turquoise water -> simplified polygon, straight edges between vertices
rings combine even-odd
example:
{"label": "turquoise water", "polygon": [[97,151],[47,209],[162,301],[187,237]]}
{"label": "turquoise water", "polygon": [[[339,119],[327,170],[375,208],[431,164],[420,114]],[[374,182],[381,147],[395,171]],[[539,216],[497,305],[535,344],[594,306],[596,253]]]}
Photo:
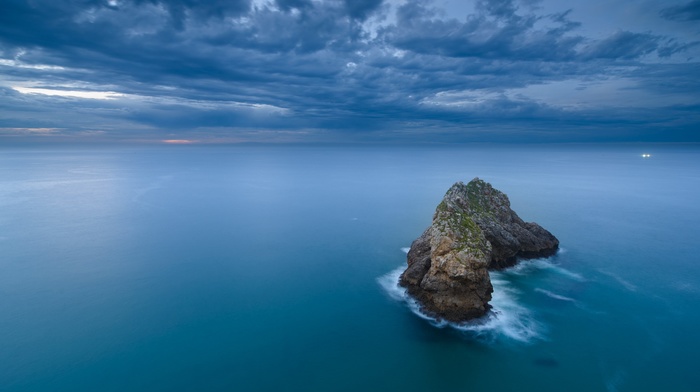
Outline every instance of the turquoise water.
{"label": "turquoise water", "polygon": [[[459,390],[582,391],[699,390],[700,380],[696,360],[700,347],[700,263],[697,253],[700,242],[700,148],[691,146],[588,146],[368,147],[304,147],[10,148],[0,148],[0,391],[177,391],[206,390],[253,391]],[[509,195],[513,207],[523,219],[536,221],[559,237],[563,250],[551,259],[531,261],[492,276],[496,287],[494,305],[498,313],[485,323],[461,328],[439,325],[416,315],[392,282],[405,261],[405,249],[429,224],[435,207],[453,181],[482,177]]]}

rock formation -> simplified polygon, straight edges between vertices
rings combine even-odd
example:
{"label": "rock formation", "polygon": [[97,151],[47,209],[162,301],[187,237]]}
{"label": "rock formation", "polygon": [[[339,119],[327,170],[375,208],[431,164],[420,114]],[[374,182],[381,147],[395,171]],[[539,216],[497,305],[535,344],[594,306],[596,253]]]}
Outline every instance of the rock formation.
{"label": "rock formation", "polygon": [[489,303],[493,290],[487,269],[499,269],[514,265],[518,259],[550,256],[557,251],[559,242],[551,233],[535,223],[525,222],[511,209],[508,197],[483,180],[476,178],[465,185],[461,181],[452,186],[436,209],[431,226],[417,239],[413,242],[408,253],[408,266],[400,278],[400,285],[406,287],[410,295],[417,300],[425,313],[440,319],[456,322],[464,321],[485,315],[490,308]]}

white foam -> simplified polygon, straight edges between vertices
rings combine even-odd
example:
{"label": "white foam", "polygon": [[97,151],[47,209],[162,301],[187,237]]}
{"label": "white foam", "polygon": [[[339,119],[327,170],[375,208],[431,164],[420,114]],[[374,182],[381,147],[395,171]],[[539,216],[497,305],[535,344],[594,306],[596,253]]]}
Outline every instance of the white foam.
{"label": "white foam", "polygon": [[395,300],[405,300],[408,296],[406,292],[406,289],[398,285],[399,279],[405,267],[398,267],[390,272],[376,279],[378,282],[390,297]]}
{"label": "white foam", "polygon": [[399,267],[382,276],[377,279],[379,283],[388,295],[395,300],[405,302],[413,313],[422,318],[429,321],[434,325],[440,327],[444,327],[446,323],[437,321],[433,318],[426,315],[420,311],[420,307],[416,300],[411,297],[407,292],[407,290],[399,285],[399,279],[405,268],[406,267]]}
{"label": "white foam", "polygon": [[401,251],[407,254],[410,250],[410,247],[403,247],[402,246]]}
{"label": "white foam", "polygon": [[534,291],[541,293],[551,298],[563,301],[570,302],[575,302],[577,301],[572,298],[568,297],[554,293],[548,290],[539,288],[535,288]]}
{"label": "white foam", "polygon": [[586,280],[582,275],[564,268],[558,265],[553,263],[551,259],[540,258],[540,259],[523,260],[518,262],[518,264],[503,271],[504,273],[519,275],[528,275],[539,270],[549,270],[573,280],[584,282]]}
{"label": "white foam", "polygon": [[517,302],[519,292],[510,286],[508,282],[500,272],[490,272],[491,280],[494,290],[491,301],[492,309],[487,315],[479,319],[464,323],[452,323],[430,317],[422,312],[418,303],[408,295],[406,289],[398,285],[399,278],[405,267],[400,267],[378,278],[379,283],[385,291],[392,299],[404,302],[414,314],[428,321],[433,325],[439,328],[449,327],[489,340],[494,340],[498,338],[505,338],[521,342],[529,342],[542,337],[542,326],[535,320],[530,311]]}

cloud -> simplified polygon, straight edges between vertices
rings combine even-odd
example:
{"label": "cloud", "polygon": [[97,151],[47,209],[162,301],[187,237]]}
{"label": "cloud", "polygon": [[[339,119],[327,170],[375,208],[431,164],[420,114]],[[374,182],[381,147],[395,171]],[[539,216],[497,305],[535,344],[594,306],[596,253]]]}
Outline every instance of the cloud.
{"label": "cloud", "polygon": [[124,95],[109,91],[91,91],[69,90],[47,89],[23,87],[14,87],[15,90],[23,94],[39,94],[52,96],[69,97],[87,99],[113,99]]}
{"label": "cloud", "polygon": [[177,30],[183,30],[188,19],[198,22],[205,22],[211,19],[222,19],[226,17],[241,15],[246,14],[251,8],[251,0],[229,0],[224,2],[201,0],[113,0],[106,2],[90,2],[92,6],[96,8],[105,7],[117,10],[146,5],[150,5],[167,11],[171,25]]}
{"label": "cloud", "polygon": [[294,9],[300,10],[303,9],[313,7],[313,4],[311,0],[275,0],[276,6],[281,10],[288,12]]}
{"label": "cloud", "polygon": [[661,16],[667,19],[681,21],[695,21],[700,20],[700,0],[691,0],[691,1],[683,5],[664,8],[660,13]]}
{"label": "cloud", "polygon": [[[575,48],[583,39],[571,33],[578,25],[568,20],[566,12],[552,15],[538,16],[533,14],[523,15],[516,13],[518,9],[513,1],[500,0],[498,1],[478,1],[477,6],[478,12],[469,16],[464,22],[450,18],[436,18],[438,11],[420,2],[409,2],[399,8],[397,24],[384,30],[387,41],[398,48],[418,53],[452,57],[469,57],[516,60],[538,60],[551,61],[572,59],[575,55]],[[544,20],[550,23],[544,27],[536,27],[537,23]]]}
{"label": "cloud", "polygon": [[[253,140],[340,141],[377,140],[446,141],[524,139],[530,134],[548,140],[606,139],[610,133],[634,139],[635,132],[621,131],[633,123],[640,140],[650,137],[660,120],[683,114],[683,121],[668,121],[676,137],[698,138],[691,130],[700,124],[692,109],[700,100],[696,80],[698,44],[666,31],[635,31],[624,26],[595,37],[586,35],[570,9],[546,10],[540,1],[482,0],[472,5],[456,2],[465,11],[446,13],[440,2],[420,1],[283,0],[214,2],[187,0],[81,0],[6,0],[0,18],[0,127],[12,128],[61,129],[60,134],[90,137],[166,140]],[[623,107],[611,105],[605,94],[626,103]]]}
{"label": "cloud", "polygon": [[582,54],[584,58],[591,59],[601,58],[606,59],[615,59],[626,60],[635,59],[653,52],[659,48],[659,43],[660,37],[645,33],[635,33],[627,31],[618,31],[601,40],[592,43],[584,49]]}

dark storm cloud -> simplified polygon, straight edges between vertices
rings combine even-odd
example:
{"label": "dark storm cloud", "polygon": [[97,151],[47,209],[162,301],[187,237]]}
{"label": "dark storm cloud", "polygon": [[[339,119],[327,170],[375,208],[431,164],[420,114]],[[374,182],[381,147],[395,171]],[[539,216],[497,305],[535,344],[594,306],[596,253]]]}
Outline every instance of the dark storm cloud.
{"label": "dark storm cloud", "polygon": [[683,5],[670,7],[666,8],[661,11],[661,15],[667,19],[683,21],[693,21],[700,20],[700,0],[693,0]]}
{"label": "dark storm cloud", "polygon": [[[468,57],[534,61],[569,61],[599,59],[611,59],[630,60],[658,51],[660,55],[668,56],[681,49],[681,45],[656,35],[619,30],[609,36],[599,40],[588,40],[574,32],[581,24],[569,19],[570,10],[551,15],[517,14],[518,8],[513,0],[477,1],[478,13],[472,15],[464,22],[453,19],[435,19],[436,11],[419,2],[411,2],[398,9],[398,23],[385,31],[387,39],[397,47],[419,53],[453,57]],[[536,27],[537,22],[549,22],[546,28]]]}
{"label": "dark storm cloud", "polygon": [[634,33],[627,31],[617,31],[608,37],[592,44],[584,50],[584,57],[589,58],[620,59],[625,60],[634,59],[653,52],[659,48],[659,43],[660,37],[644,33]]}
{"label": "dark storm cloud", "polygon": [[344,0],[345,6],[348,12],[349,16],[355,19],[359,19],[364,20],[371,14],[379,8],[383,1],[384,0]]}
{"label": "dark storm cloud", "polygon": [[[587,37],[579,32],[580,24],[567,9],[542,13],[536,1],[484,0],[476,2],[472,14],[447,15],[429,1],[408,1],[397,6],[378,0],[277,0],[265,2],[237,1],[221,2],[186,0],[39,1],[5,0],[0,7],[0,94],[0,129],[42,128],[54,128],[64,135],[98,131],[117,137],[122,132],[130,137],[158,138],[174,132],[185,137],[270,135],[274,130],[306,140],[444,140],[519,140],[535,134],[550,140],[606,138],[608,134],[631,136],[619,130],[631,124],[641,128],[659,125],[655,120],[684,115],[684,121],[673,121],[678,136],[699,123],[691,106],[699,101],[697,91],[687,87],[698,71],[697,62],[665,64],[658,61],[689,53],[697,44],[650,31],[617,30],[602,37]],[[620,84],[619,92],[636,85],[636,106],[626,101],[624,107],[595,106],[601,83]],[[109,92],[103,98],[49,95],[41,89]],[[559,85],[570,88],[574,96],[582,88],[581,103],[559,104]],[[662,104],[653,103],[653,95],[674,96]]]}
{"label": "dark storm cloud", "polygon": [[577,26],[568,21],[565,14],[546,16],[555,25],[543,31],[533,29],[536,22],[542,18],[534,15],[520,16],[515,13],[516,9],[512,1],[499,0],[490,2],[478,1],[478,8],[481,12],[473,15],[464,22],[453,19],[435,19],[436,11],[419,2],[411,2],[398,9],[398,22],[384,31],[387,40],[396,47],[414,52],[441,56],[456,57],[499,58],[513,60],[566,60],[575,57],[575,47],[583,38],[566,34]]}

